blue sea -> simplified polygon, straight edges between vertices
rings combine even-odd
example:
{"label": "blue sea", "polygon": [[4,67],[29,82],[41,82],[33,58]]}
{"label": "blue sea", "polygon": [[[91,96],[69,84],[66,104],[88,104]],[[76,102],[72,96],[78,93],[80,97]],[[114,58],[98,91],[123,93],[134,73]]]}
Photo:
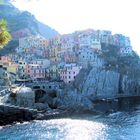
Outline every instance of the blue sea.
{"label": "blue sea", "polygon": [[117,112],[109,114],[103,115],[98,115],[94,116],[89,114],[82,115],[66,118],[60,119],[56,119],[40,121],[26,122],[21,124],[19,123],[16,124],[11,126],[0,127],[0,140],[140,140],[140,106],[138,106],[133,108],[128,111]]}

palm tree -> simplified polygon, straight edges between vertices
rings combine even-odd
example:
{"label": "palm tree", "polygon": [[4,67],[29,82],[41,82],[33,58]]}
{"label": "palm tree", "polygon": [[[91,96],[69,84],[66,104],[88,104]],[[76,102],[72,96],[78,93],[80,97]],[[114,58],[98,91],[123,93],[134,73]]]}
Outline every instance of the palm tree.
{"label": "palm tree", "polygon": [[11,40],[11,36],[8,30],[7,25],[7,21],[3,19],[1,20],[0,21],[0,48],[1,48],[6,45],[7,45],[10,40]]}

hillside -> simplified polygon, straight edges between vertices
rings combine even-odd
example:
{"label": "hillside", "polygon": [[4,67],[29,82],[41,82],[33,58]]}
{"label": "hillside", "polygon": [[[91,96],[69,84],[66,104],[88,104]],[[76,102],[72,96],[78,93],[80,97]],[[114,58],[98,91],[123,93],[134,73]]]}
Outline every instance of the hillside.
{"label": "hillside", "polygon": [[20,11],[12,5],[0,5],[0,19],[4,18],[5,19],[8,21],[10,31],[13,35],[16,32],[23,30],[28,31],[27,35],[30,34],[40,34],[47,38],[54,37],[52,36],[58,35],[58,32],[53,29],[50,27],[38,21],[33,15],[26,11],[22,12]]}
{"label": "hillside", "polygon": [[[51,38],[59,34],[58,32],[47,25],[44,24],[40,22],[30,13],[26,11],[20,11],[11,4],[3,4],[5,5],[0,5],[0,19],[6,19],[8,23],[9,30],[11,34],[13,39],[7,46],[7,47],[0,51],[2,51],[1,54],[6,53],[9,51],[13,51],[16,46],[13,45],[18,44],[18,41],[13,41],[13,40],[17,40],[22,37],[31,35],[35,35],[39,34],[47,38]],[[12,48],[8,48],[12,46]]]}
{"label": "hillside", "polygon": [[45,37],[49,39],[54,37],[54,36],[58,35],[58,32],[55,30],[51,28],[47,25],[43,24],[45,23],[38,22],[38,29],[40,34]]}

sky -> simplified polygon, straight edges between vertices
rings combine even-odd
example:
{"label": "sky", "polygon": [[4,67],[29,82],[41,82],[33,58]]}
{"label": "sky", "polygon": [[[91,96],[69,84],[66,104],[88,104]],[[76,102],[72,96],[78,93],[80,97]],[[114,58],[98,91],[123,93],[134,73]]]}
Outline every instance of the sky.
{"label": "sky", "polygon": [[120,33],[130,37],[132,46],[135,51],[140,55],[140,15],[139,0],[13,0],[13,4],[18,8],[21,10],[26,10],[30,12],[40,21],[48,25],[56,30],[61,34],[65,34],[74,32],[74,31],[87,29],[91,28],[94,29],[107,30],[111,30],[113,34],[118,33]]}

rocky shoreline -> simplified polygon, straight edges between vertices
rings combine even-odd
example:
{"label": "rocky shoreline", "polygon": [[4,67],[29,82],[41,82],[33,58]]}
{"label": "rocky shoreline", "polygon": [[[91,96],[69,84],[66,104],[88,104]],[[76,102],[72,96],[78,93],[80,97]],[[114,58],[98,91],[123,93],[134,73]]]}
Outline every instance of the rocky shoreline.
{"label": "rocky shoreline", "polygon": [[[35,120],[35,119],[40,120],[44,120],[56,118],[69,117],[72,115],[77,114],[83,113],[83,114],[87,112],[95,114],[102,114],[110,112],[114,112],[122,109],[126,109],[133,105],[137,102],[140,102],[140,61],[139,57],[135,55],[131,56],[121,57],[116,53],[115,48],[113,51],[111,46],[107,46],[106,50],[110,50],[114,55],[110,54],[110,51],[107,53],[104,49],[102,54],[101,54],[105,61],[101,66],[95,66],[89,65],[85,70],[84,67],[76,77],[74,81],[68,84],[62,84],[62,85],[58,82],[53,82],[49,81],[46,83],[44,82],[36,85],[37,89],[33,86],[27,84],[26,87],[16,88],[13,91],[6,102],[22,107],[33,108],[30,110],[23,108],[18,110],[0,106],[0,125],[4,125],[15,122],[19,122]],[[115,98],[120,95],[125,97]],[[47,87],[45,90],[45,86]],[[99,97],[103,97],[99,99]]]}
{"label": "rocky shoreline", "polygon": [[[35,120],[46,120],[64,118],[71,117],[75,115],[89,114],[96,115],[102,115],[108,113],[117,112],[117,111],[129,109],[136,104],[140,104],[140,98],[136,98],[136,97],[132,99],[124,99],[119,101],[120,102],[111,100],[109,101],[101,101],[95,104],[95,110],[83,110],[82,108],[76,111],[75,108],[73,108],[65,110],[55,109],[47,111],[45,111],[29,110],[24,108],[22,109],[12,108],[5,106],[0,105],[0,126],[11,125],[17,123],[17,122],[22,123],[27,121],[29,122]],[[125,100],[125,103],[124,101]]]}

